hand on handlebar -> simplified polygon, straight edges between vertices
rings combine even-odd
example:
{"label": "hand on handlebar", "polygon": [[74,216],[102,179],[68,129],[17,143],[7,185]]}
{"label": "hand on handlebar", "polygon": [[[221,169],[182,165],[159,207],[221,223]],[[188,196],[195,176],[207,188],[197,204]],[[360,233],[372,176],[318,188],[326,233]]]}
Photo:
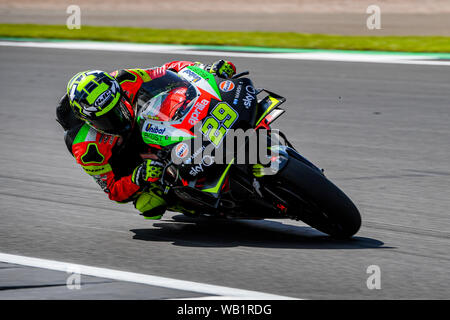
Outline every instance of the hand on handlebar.
{"label": "hand on handlebar", "polygon": [[161,162],[155,160],[145,159],[143,163],[136,167],[132,174],[132,182],[139,186],[143,187],[147,184],[157,182],[161,177],[164,166]]}

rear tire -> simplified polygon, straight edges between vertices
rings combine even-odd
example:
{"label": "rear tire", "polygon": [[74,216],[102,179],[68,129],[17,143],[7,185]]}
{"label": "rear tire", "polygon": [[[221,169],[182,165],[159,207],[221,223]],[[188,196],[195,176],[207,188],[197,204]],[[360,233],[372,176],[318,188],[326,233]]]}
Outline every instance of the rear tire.
{"label": "rear tire", "polygon": [[321,173],[295,158],[290,157],[286,166],[275,176],[276,182],[276,194],[288,203],[287,215],[301,220],[320,231],[326,233],[335,238],[349,238],[359,231],[361,224],[361,217],[359,211],[350,199],[336,186]]}

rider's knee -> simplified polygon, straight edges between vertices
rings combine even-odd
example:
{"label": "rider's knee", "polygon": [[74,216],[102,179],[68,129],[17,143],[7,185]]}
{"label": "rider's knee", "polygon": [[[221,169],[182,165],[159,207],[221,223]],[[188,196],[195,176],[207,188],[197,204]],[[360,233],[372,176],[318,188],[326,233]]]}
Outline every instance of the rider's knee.
{"label": "rider's knee", "polygon": [[135,208],[146,218],[152,219],[156,219],[164,214],[167,208],[167,203],[163,198],[156,194],[152,192],[145,192],[140,194],[134,202]]}

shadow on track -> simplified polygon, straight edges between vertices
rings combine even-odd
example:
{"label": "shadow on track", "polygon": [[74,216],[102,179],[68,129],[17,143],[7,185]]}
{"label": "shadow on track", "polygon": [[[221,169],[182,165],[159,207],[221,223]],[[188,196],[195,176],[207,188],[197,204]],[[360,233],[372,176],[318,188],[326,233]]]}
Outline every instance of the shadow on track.
{"label": "shadow on track", "polygon": [[172,217],[174,221],[167,220],[154,223],[152,229],[130,229],[135,234],[132,239],[148,241],[166,241],[178,246],[199,247],[236,247],[240,246],[253,247],[301,249],[389,249],[394,247],[384,247],[384,243],[378,240],[356,236],[348,240],[336,240],[310,227],[287,225],[279,222],[260,220],[256,221],[246,220],[223,220],[191,219],[182,215]]}

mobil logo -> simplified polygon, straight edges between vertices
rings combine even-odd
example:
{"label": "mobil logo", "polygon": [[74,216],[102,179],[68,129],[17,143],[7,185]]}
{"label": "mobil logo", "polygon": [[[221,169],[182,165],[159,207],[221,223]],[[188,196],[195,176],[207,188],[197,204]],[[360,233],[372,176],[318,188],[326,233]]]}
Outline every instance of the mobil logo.
{"label": "mobil logo", "polygon": [[235,86],[233,82],[229,80],[225,80],[227,81],[222,81],[219,85],[219,89],[224,92],[228,92],[233,90]]}

